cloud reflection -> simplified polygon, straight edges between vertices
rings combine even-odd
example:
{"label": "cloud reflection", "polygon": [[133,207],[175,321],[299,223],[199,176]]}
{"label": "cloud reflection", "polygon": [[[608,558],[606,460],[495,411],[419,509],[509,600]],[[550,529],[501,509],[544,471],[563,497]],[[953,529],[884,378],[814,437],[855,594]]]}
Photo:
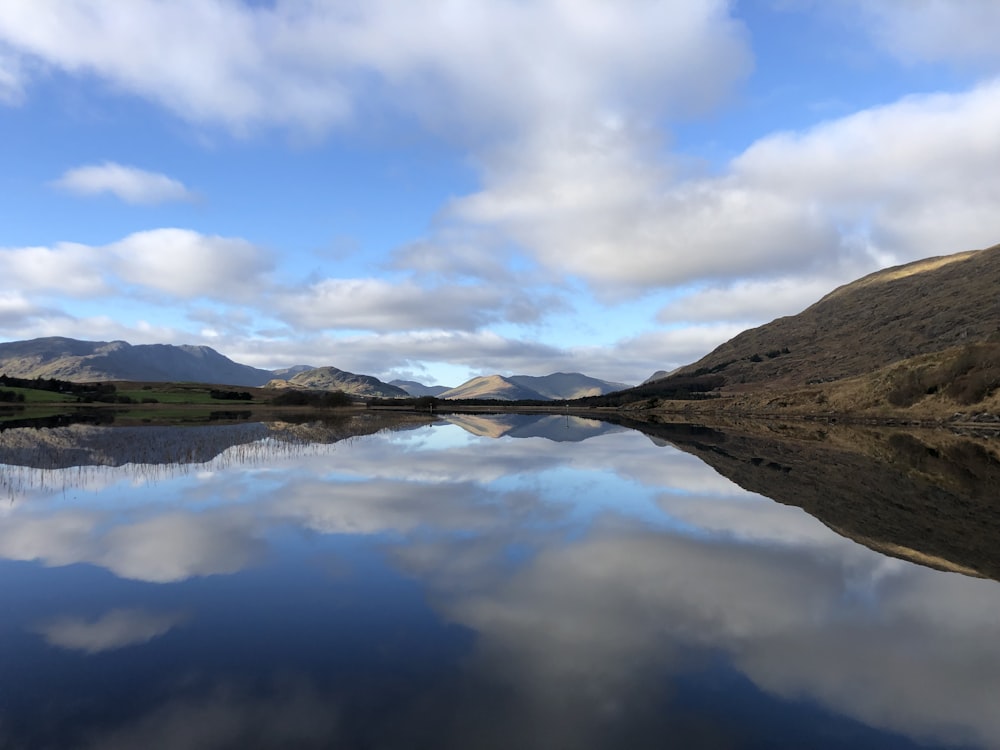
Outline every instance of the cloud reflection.
{"label": "cloud reflection", "polygon": [[[718,654],[768,695],[819,704],[827,710],[923,741],[1000,746],[1000,719],[991,705],[1000,693],[1000,593],[995,582],[944,573],[890,559],[834,534],[799,509],[782,506],[733,487],[689,456],[652,445],[638,433],[614,433],[580,443],[543,443],[533,440],[482,441],[438,450],[415,433],[352,443],[332,454],[284,454],[246,470],[220,465],[196,482],[187,477],[168,484],[179,496],[119,510],[105,505],[70,507],[54,496],[12,508],[0,525],[0,556],[55,565],[89,562],[126,578],[163,584],[242,570],[271,554],[273,532],[368,537],[398,571],[417,581],[440,617],[477,634],[463,673],[426,687],[398,710],[394,727],[419,733],[433,723],[445,746],[481,745],[492,721],[514,728],[507,745],[611,746],[608,727],[625,717],[659,730],[684,724],[667,697],[650,702],[698,659]],[[222,695],[213,711],[185,700],[162,707],[100,747],[124,747],[156,732],[205,747],[216,746],[189,733],[186,716],[230,727],[221,736],[240,739],[258,723],[238,702]],[[63,620],[46,623],[43,633],[50,642],[72,648],[100,650],[152,638],[177,624],[112,613],[94,622]],[[627,480],[589,517],[573,516],[573,488],[594,480],[595,472]],[[661,522],[649,524],[628,515],[626,494],[648,490],[656,500]],[[289,712],[321,710],[327,699],[307,690],[307,700]],[[567,473],[565,482],[542,482],[556,470]],[[708,726],[690,729],[696,745]]]}
{"label": "cloud reflection", "polygon": [[178,613],[154,613],[139,609],[114,609],[93,620],[79,617],[60,617],[39,625],[36,630],[52,645],[67,649],[93,654],[148,642],[167,633],[187,619],[185,615]]}

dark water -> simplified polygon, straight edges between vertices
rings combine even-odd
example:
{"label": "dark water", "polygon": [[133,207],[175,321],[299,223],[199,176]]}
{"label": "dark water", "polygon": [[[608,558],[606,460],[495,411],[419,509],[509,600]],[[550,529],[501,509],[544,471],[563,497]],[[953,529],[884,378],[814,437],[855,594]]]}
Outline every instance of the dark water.
{"label": "dark water", "polygon": [[[351,438],[383,424],[233,425],[178,428],[124,428],[87,425],[5,430],[0,441],[0,748],[833,748],[1000,747],[1000,583],[892,558],[834,532],[811,514],[742,489],[691,453],[720,455],[720,438],[671,442],[613,425],[567,417],[471,417]],[[806,475],[790,458],[776,476]]]}

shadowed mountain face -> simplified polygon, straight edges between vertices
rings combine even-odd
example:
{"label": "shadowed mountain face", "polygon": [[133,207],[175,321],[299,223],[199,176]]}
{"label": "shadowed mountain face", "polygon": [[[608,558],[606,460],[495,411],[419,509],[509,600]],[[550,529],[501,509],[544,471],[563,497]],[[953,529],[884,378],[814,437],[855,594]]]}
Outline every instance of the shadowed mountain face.
{"label": "shadowed mountain face", "polygon": [[740,389],[788,387],[861,375],[914,356],[929,354],[987,339],[1000,329],[1000,245],[988,249],[928,259],[874,273],[837,289],[798,315],[780,318],[768,324],[741,333],[696,362],[677,371],[679,377],[702,373],[724,376],[726,389]]}
{"label": "shadowed mountain face", "polygon": [[909,431],[772,423],[753,429],[713,429],[700,425],[628,424],[697,457],[740,486],[787,505],[799,506],[835,531],[880,552],[936,568],[1000,580],[1000,447],[995,439],[968,437],[942,431]]}
{"label": "shadowed mountain face", "polygon": [[177,346],[161,344],[134,346],[122,341],[106,342],[90,342],[58,337],[36,339],[0,344],[0,371],[10,376],[28,378],[41,377],[75,381],[122,380],[153,381],[187,381],[248,386],[261,386],[274,376],[271,372],[236,363],[207,346]]}

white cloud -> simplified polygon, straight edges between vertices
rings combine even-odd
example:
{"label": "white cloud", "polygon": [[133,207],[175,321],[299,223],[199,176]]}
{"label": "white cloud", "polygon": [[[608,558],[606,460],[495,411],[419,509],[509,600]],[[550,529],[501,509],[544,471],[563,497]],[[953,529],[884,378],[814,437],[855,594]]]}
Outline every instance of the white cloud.
{"label": "white cloud", "polygon": [[495,285],[451,285],[432,288],[425,288],[411,281],[391,282],[373,278],[353,279],[329,278],[316,282],[303,291],[289,290],[276,296],[274,308],[278,315],[296,327],[311,330],[357,329],[382,332],[427,329],[475,330],[488,323],[504,319],[526,322],[538,319],[544,312],[542,306],[518,290]]}
{"label": "white cloud", "polygon": [[16,51],[73,74],[94,74],[120,89],[149,98],[192,121],[217,123],[237,131],[260,124],[280,124],[317,132],[351,117],[360,94],[370,95],[372,75],[398,105],[433,123],[448,127],[457,122],[487,130],[558,112],[570,117],[596,107],[629,108],[655,97],[660,107],[695,109],[712,104],[747,67],[748,57],[741,26],[727,17],[728,3],[716,0],[701,3],[629,1],[610,5],[593,0],[571,3],[555,0],[525,4],[508,0],[489,0],[470,6],[438,0],[417,5],[378,0],[361,4],[290,3],[251,6],[229,0],[187,0],[166,4],[152,0],[136,0],[125,6],[105,0],[37,0],[4,4],[0,11],[0,38]]}
{"label": "white cloud", "polygon": [[134,233],[107,247],[116,258],[118,275],[127,282],[182,298],[202,297],[247,301],[259,299],[264,274],[274,266],[271,254],[243,239],[201,234],[190,230],[165,228]]}
{"label": "white cloud", "polygon": [[995,31],[1000,25],[1000,6],[993,0],[964,0],[957,2],[950,0],[883,0],[873,3],[862,0],[849,0],[847,4],[852,12],[859,13],[863,26],[890,52],[906,63],[951,62],[996,68],[1000,61],[1000,51],[996,44]]}
{"label": "white cloud", "polygon": [[17,291],[6,291],[0,290],[0,329],[11,327],[19,328],[23,326],[30,325],[29,321],[48,318],[62,318],[62,314],[55,309],[38,306]]}
{"label": "white cloud", "polygon": [[52,247],[0,248],[0,262],[5,270],[0,287],[13,292],[52,292],[69,296],[84,298],[100,296],[109,292],[111,288],[103,276],[100,254],[95,248],[77,243],[60,243]]}
{"label": "white cloud", "polygon": [[104,162],[103,164],[82,166],[67,171],[52,184],[59,188],[81,195],[95,195],[103,193],[111,193],[127,203],[138,204],[155,204],[174,201],[188,201],[194,199],[194,194],[179,181],[160,173],[151,172],[134,167],[122,165],[114,162]]}
{"label": "white cloud", "polygon": [[92,654],[145,643],[168,632],[186,619],[184,615],[176,613],[153,613],[137,609],[114,609],[93,620],[76,617],[62,617],[42,624],[37,629],[51,645]]}
{"label": "white cloud", "polygon": [[379,375],[386,372],[420,366],[424,362],[444,362],[489,372],[500,370],[518,372],[552,361],[566,362],[559,348],[536,342],[508,338],[490,331],[452,331],[426,330],[369,335],[329,336],[312,337],[295,341],[255,340],[241,342],[235,351],[228,353],[239,361],[263,367],[276,361],[275,367],[299,363],[332,364],[347,371]]}
{"label": "white cloud", "polygon": [[[801,278],[780,278],[775,280],[753,281],[739,281],[726,286],[707,287],[673,299],[657,315],[658,320],[667,324],[686,323],[703,323],[717,321],[756,325],[768,322],[780,316],[796,314],[815,302],[832,290],[831,280],[826,278],[815,279]],[[844,281],[853,280],[858,274],[848,273],[843,275]]]}
{"label": "white cloud", "polygon": [[546,267],[583,278],[598,294],[616,296],[682,283],[775,278],[833,286],[882,265],[991,245],[1000,239],[1000,216],[994,209],[1000,197],[1000,178],[992,166],[1000,161],[1000,81],[989,81],[963,93],[910,97],[795,133],[774,134],[751,145],[720,176],[693,177],[673,172],[647,134],[623,123],[537,132],[508,149],[492,152],[485,165],[483,190],[455,201],[450,209],[453,220],[489,227],[514,240]]}
{"label": "white cloud", "polygon": [[184,299],[206,297],[218,300],[257,301],[265,283],[265,275],[274,266],[271,254],[243,239],[200,234],[190,230],[165,228],[137,232],[107,246],[92,246],[76,243],[59,243],[51,247],[36,247],[0,249],[0,258],[5,270],[3,282],[11,291],[53,293],[83,298],[93,298],[112,294],[117,282]]}

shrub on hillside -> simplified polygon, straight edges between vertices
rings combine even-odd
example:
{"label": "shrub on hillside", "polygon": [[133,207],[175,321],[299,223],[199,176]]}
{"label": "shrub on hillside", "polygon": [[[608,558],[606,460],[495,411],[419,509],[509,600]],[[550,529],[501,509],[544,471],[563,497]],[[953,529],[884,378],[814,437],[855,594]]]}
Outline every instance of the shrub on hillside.
{"label": "shrub on hillside", "polygon": [[272,404],[278,406],[309,406],[317,408],[332,408],[352,405],[352,400],[349,395],[341,391],[317,391],[289,389],[272,398]]}
{"label": "shrub on hillside", "polygon": [[1000,385],[1000,343],[976,343],[965,346],[954,358],[935,367],[920,370],[906,369],[897,371],[887,397],[890,404],[903,408],[911,406],[925,396],[939,392],[963,405],[971,405],[979,402],[993,393]]}

